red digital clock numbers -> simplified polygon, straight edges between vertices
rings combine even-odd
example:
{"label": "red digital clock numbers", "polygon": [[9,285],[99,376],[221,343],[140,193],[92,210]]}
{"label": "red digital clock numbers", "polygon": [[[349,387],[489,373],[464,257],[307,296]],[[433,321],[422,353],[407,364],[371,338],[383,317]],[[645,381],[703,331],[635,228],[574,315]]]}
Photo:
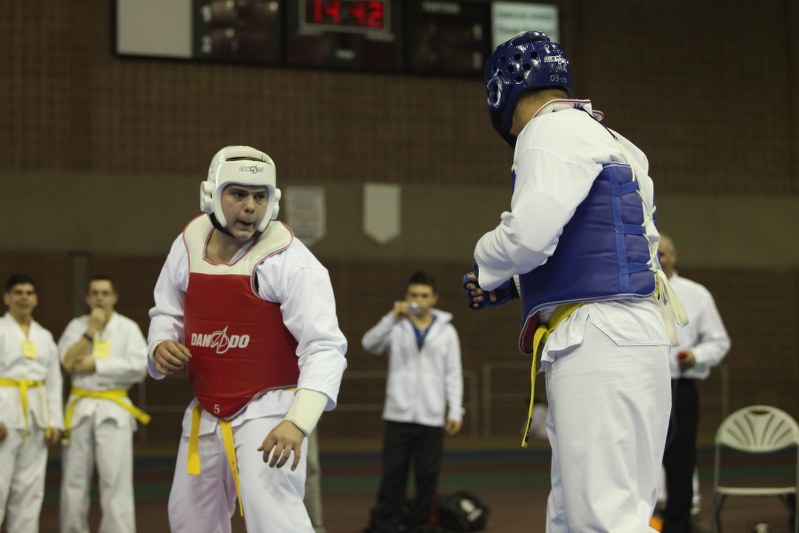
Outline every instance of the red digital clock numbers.
{"label": "red digital clock numbers", "polygon": [[387,0],[289,0],[291,8],[287,9],[286,64],[299,66],[399,72],[403,66],[401,25],[402,17],[402,2]]}
{"label": "red digital clock numbers", "polygon": [[385,26],[385,11],[387,0],[379,1],[349,0],[306,0],[305,21],[306,25],[317,25],[340,29],[351,28],[352,30],[363,29],[383,30]]}

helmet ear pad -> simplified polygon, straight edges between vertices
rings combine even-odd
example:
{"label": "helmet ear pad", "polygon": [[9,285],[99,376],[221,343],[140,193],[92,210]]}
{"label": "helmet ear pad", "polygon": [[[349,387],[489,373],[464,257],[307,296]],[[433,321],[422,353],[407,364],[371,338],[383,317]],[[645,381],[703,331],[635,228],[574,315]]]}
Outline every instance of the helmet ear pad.
{"label": "helmet ear pad", "polygon": [[264,219],[276,220],[278,216],[280,207],[279,205],[282,195],[281,189],[275,187],[274,192],[274,199],[272,203],[271,210],[271,214],[268,212]]}
{"label": "helmet ear pad", "polygon": [[206,213],[210,216],[214,226],[221,230],[226,232],[227,223],[221,208],[215,214],[215,189],[214,184],[208,181],[201,182],[200,193],[200,207],[202,212]]}
{"label": "helmet ear pad", "polygon": [[557,88],[565,91],[568,97],[572,97],[572,81],[569,61],[559,44],[551,41],[545,33],[532,31],[523,33],[498,46],[487,60],[485,76],[488,110],[492,124],[497,131],[511,146],[515,145],[515,138],[510,132],[513,114],[516,104],[522,95],[528,92],[550,88]]}
{"label": "helmet ear pad", "polygon": [[272,186],[267,186],[268,193],[269,197],[266,211],[262,220],[257,229],[258,233],[263,233],[266,229],[271,220],[276,220],[279,212],[279,204],[282,194],[280,189]]}
{"label": "helmet ear pad", "polygon": [[213,196],[214,188],[213,184],[207,181],[201,182],[200,195],[200,203],[201,211],[209,214],[213,212]]}

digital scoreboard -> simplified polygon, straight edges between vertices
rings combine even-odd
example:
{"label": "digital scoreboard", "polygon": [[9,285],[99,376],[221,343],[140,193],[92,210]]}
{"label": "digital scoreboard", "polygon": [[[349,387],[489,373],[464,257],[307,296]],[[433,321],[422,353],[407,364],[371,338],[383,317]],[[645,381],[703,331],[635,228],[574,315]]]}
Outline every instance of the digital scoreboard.
{"label": "digital scoreboard", "polygon": [[254,63],[265,63],[278,64],[281,59],[281,16],[279,2],[273,0],[265,1],[237,0],[194,0],[193,19],[193,35],[192,50],[195,58],[209,60]]}
{"label": "digital scoreboard", "polygon": [[301,19],[301,27],[307,31],[323,30],[340,31],[360,33],[385,30],[390,19],[387,15],[386,6],[390,10],[390,2],[382,1],[342,0],[300,0],[300,12],[305,14]]}
{"label": "digital scoreboard", "polygon": [[504,40],[508,34],[527,29],[543,29],[554,33],[558,26],[557,5],[522,2],[459,0],[188,0],[115,0],[115,52],[121,56],[149,57],[234,63],[428,75],[482,76],[485,62],[497,39]]}
{"label": "digital scoreboard", "polygon": [[286,64],[296,66],[359,69],[374,71],[399,71],[403,69],[402,52],[402,36],[399,13],[400,2],[388,0],[295,0],[286,4],[290,6],[286,15]]}

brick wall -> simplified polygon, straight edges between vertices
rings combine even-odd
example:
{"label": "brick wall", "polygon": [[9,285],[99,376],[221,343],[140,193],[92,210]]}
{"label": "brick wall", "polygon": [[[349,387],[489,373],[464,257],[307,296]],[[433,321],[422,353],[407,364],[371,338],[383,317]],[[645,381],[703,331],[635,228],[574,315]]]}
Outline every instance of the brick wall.
{"label": "brick wall", "polygon": [[[487,122],[481,80],[215,65],[115,57],[112,52],[112,1],[6,0],[0,20],[0,121],[0,171],[16,180],[37,172],[47,178],[11,200],[13,217],[0,212],[0,222],[8,231],[0,246],[0,274],[26,270],[38,279],[41,302],[36,317],[58,337],[79,303],[74,253],[87,258],[86,271],[112,274],[121,289],[119,309],[146,328],[152,290],[166,250],[146,245],[160,214],[175,208],[174,180],[195,184],[204,176],[210,156],[222,145],[240,143],[263,147],[277,162],[282,176],[328,184],[378,182],[452,187],[452,201],[440,206],[437,219],[480,208],[480,198],[460,197],[470,186],[506,190],[509,154]],[[589,96],[607,115],[606,123],[632,139],[647,152],[659,193],[795,200],[798,188],[799,108],[794,104],[799,68],[799,5],[792,0],[725,0],[660,2],[561,0],[562,41],[574,64],[576,96]],[[493,361],[521,362],[514,346],[518,317],[515,307],[470,314],[457,287],[465,265],[461,249],[442,238],[436,261],[408,261],[409,244],[392,246],[373,259],[362,249],[348,257],[320,257],[330,270],[336,292],[341,326],[350,341],[350,372],[341,395],[342,409],[324,418],[324,431],[352,437],[378,436],[383,383],[369,374],[385,369],[383,360],[366,356],[360,348],[360,336],[401,296],[406,275],[419,267],[430,271],[441,283],[441,307],[452,311],[463,342],[464,364],[476,389],[477,423],[467,418],[467,433],[484,428],[483,393],[485,366]],[[799,417],[797,334],[798,264],[773,268],[746,267],[747,243],[727,239],[725,246],[741,253],[724,266],[692,263],[680,272],[707,285],[715,296],[734,343],[726,364],[730,408],[760,402],[780,405]],[[490,408],[494,434],[517,433],[525,412],[526,379],[526,370],[496,370],[511,395]],[[99,244],[56,252],[57,243],[33,243],[25,237],[42,224],[59,239],[102,225]],[[190,395],[184,377],[145,384],[144,400],[155,406],[183,405]],[[708,438],[721,416],[722,373],[716,372],[701,388],[705,404],[702,415],[703,438]],[[176,439],[178,413],[161,413],[147,431],[148,440]],[[798,245],[792,228],[778,224],[768,230],[777,255]],[[124,197],[125,210],[103,210],[104,201],[124,184],[127,192],[140,176],[144,186]],[[717,212],[713,222],[725,227],[751,223],[744,212]],[[700,223],[694,234],[675,237],[710,244],[715,228]],[[331,228],[351,214],[357,200],[329,212]],[[104,243],[129,241],[138,254],[109,253]],[[158,188],[160,178],[171,181],[168,195]],[[88,209],[95,215],[87,221],[74,213]],[[345,407],[364,404],[364,412]],[[164,228],[171,238],[179,228]]]}

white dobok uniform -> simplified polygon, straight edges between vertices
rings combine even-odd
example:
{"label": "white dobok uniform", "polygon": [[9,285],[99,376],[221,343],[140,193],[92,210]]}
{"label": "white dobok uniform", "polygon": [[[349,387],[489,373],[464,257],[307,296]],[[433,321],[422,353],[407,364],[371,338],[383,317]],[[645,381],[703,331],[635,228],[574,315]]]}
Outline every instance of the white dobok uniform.
{"label": "white dobok uniform", "polygon": [[[0,444],[0,522],[7,531],[17,533],[39,533],[39,517],[43,500],[48,451],[45,436],[46,428],[62,429],[62,379],[56,345],[50,332],[32,320],[27,338],[21,328],[10,314],[6,313],[0,320],[0,404],[0,421],[5,425],[8,435]],[[10,383],[24,381],[43,382],[43,386],[28,386],[25,390]],[[27,406],[27,413],[23,409],[23,399]]]}
{"label": "white dobok uniform", "polygon": [[[657,482],[666,435],[671,401],[668,365],[669,341],[659,307],[654,299],[629,299],[583,304],[555,329],[545,344],[541,359],[546,378],[548,405],[547,430],[552,449],[552,489],[547,503],[547,533],[585,532],[640,533],[646,530],[654,508]],[[619,141],[591,117],[591,102],[580,101],[585,111],[576,108],[577,102],[560,100],[546,104],[518,135],[513,162],[515,182],[510,211],[502,213],[500,225],[480,238],[473,255],[479,268],[479,285],[486,290],[494,289],[513,276],[522,275],[544,264],[555,250],[563,229],[585,198],[606,163],[627,163],[633,167],[642,193],[645,212],[653,211],[653,186],[645,155],[634,145],[614,132]],[[657,257],[658,234],[651,219],[645,225],[651,256]],[[546,320],[552,308],[541,311]]]}
{"label": "white dobok uniform", "polygon": [[[335,310],[335,299],[327,270],[299,240],[293,239],[288,247],[268,257],[256,267],[258,296],[267,301],[278,303],[285,325],[298,342],[296,350],[300,372],[297,389],[307,389],[324,394],[328,399],[327,411],[335,406],[342,375],[346,365],[346,340],[339,328]],[[307,443],[303,440],[300,464],[294,472],[290,468],[292,458],[281,468],[270,468],[257,449],[272,429],[283,420],[295,396],[291,389],[270,390],[252,401],[230,420],[234,436],[244,516],[248,530],[266,533],[314,532],[303,502]],[[219,420],[203,409],[199,429],[199,450],[202,472],[200,476],[187,475],[188,445],[196,397],[185,411],[182,436],[169,503],[170,524],[173,532],[230,532],[230,516],[236,511],[236,489],[223,444]],[[150,347],[149,374],[156,379],[164,378],[156,370],[152,355],[159,342],[168,339],[188,345],[184,339],[183,304],[190,274],[189,257],[182,235],[174,241],[155,288],[155,307],[150,311],[151,323],[148,338]],[[230,263],[235,265],[248,250],[244,249]]]}
{"label": "white dobok uniform", "polygon": [[[81,533],[89,531],[88,519],[92,473],[97,468],[102,517],[100,525],[100,533],[132,533],[136,530],[133,485],[133,434],[137,426],[135,418],[120,405],[107,399],[86,397],[78,398],[72,393],[67,404],[67,412],[73,405],[69,429],[69,441],[62,449],[62,478],[60,498],[60,533]],[[96,392],[126,390],[146,377],[147,361],[147,345],[139,326],[129,318],[114,312],[103,331],[96,334],[91,353],[95,358],[96,371],[89,374],[73,374],[71,378],[73,388]],[[79,341],[88,328],[89,314],[74,319],[68,324],[57,344],[62,362],[67,350]],[[131,404],[130,399],[124,398],[124,403]]]}

